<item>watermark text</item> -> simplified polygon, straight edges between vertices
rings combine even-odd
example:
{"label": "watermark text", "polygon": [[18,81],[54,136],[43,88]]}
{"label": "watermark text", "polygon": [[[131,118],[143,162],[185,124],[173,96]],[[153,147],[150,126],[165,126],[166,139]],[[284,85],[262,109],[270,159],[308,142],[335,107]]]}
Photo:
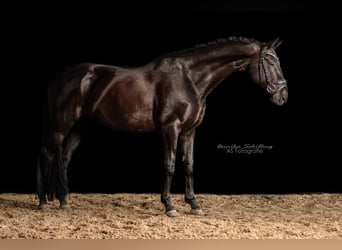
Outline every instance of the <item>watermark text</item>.
{"label": "watermark text", "polygon": [[272,145],[258,144],[233,144],[229,145],[221,144],[221,143],[217,145],[217,149],[221,150],[228,154],[249,154],[247,155],[254,154],[261,154],[265,152],[266,151],[274,149]]}

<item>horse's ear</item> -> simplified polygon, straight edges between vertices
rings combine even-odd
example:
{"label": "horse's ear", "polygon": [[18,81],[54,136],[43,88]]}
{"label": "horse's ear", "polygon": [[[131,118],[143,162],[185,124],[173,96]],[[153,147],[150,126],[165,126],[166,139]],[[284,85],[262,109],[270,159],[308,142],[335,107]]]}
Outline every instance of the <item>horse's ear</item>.
{"label": "horse's ear", "polygon": [[276,50],[283,42],[283,40],[278,40],[277,43],[273,44],[273,49]]}
{"label": "horse's ear", "polygon": [[278,38],[277,38],[274,40],[268,43],[268,47],[273,49],[275,50],[282,44],[283,40],[280,40],[279,36]]}

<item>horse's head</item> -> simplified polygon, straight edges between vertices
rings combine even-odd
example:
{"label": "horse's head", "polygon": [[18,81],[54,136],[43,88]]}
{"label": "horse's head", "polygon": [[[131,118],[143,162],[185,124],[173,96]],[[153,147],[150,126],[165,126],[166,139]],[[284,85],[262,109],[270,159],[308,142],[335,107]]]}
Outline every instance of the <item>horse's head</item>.
{"label": "horse's head", "polygon": [[278,105],[282,105],[287,101],[288,97],[288,92],[287,83],[283,75],[280,65],[279,59],[276,54],[275,50],[281,43],[278,38],[273,41],[260,45],[260,51],[258,55],[255,60],[251,62],[248,69],[251,75],[253,80],[259,85],[265,89],[271,96],[271,101]]}

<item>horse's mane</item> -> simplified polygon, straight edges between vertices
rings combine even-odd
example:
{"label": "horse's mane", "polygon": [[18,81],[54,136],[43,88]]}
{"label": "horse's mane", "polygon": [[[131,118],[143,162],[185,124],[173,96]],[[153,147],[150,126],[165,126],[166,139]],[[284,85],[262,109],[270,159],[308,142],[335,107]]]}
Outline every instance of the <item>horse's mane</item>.
{"label": "horse's mane", "polygon": [[175,54],[173,55],[181,54],[199,49],[204,48],[210,48],[215,47],[228,43],[233,42],[250,43],[254,43],[261,44],[261,42],[251,38],[241,37],[232,36],[225,38],[221,38],[205,43],[199,44],[189,48],[183,49],[179,51],[171,53],[169,54]]}

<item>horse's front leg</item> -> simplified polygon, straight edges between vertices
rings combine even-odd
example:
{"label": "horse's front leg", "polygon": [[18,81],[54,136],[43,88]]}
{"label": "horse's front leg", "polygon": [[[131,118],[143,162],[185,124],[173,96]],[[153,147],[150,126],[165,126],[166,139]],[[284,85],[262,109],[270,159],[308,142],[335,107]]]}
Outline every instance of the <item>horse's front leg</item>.
{"label": "horse's front leg", "polygon": [[179,142],[181,157],[184,169],[185,179],[185,202],[189,204],[190,204],[191,208],[190,212],[191,214],[200,215],[204,215],[203,211],[202,210],[198,204],[197,204],[194,192],[193,177],[193,148],[195,132],[195,129],[185,134],[181,134],[179,138]]}
{"label": "horse's front leg", "polygon": [[177,144],[178,136],[179,133],[176,126],[169,126],[168,128],[164,129],[162,137],[163,137],[164,151],[164,166],[165,176],[163,190],[161,196],[161,201],[165,206],[166,211],[166,215],[170,217],[175,217],[179,215],[172,205],[170,198],[170,194],[172,179],[174,175]]}

